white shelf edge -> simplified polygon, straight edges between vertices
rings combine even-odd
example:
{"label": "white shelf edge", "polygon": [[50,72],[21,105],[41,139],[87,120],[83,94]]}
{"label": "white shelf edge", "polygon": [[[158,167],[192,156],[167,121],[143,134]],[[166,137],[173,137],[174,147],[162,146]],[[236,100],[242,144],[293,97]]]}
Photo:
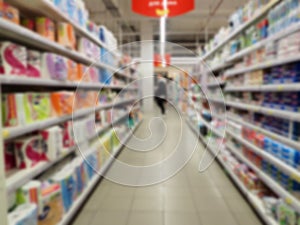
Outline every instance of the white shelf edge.
{"label": "white shelf edge", "polygon": [[225,92],[237,92],[252,91],[256,92],[257,91],[264,92],[268,92],[270,91],[275,92],[279,92],[290,91],[288,92],[296,91],[300,91],[300,83],[289,83],[291,84],[285,83],[281,83],[283,84],[277,84],[259,85],[253,85],[235,86],[231,85],[226,87],[225,90]]}
{"label": "white shelf edge", "polygon": [[[82,206],[85,201],[95,186],[98,182],[100,179],[102,177],[96,174],[92,180],[85,189],[84,191],[73,204],[71,208],[68,212],[63,218],[59,225],[68,225],[74,217],[76,213]],[[130,138],[141,123],[143,121],[139,121],[137,125],[133,128],[133,131],[128,134],[121,143],[119,147],[117,147],[113,154],[108,160],[98,173],[101,174],[105,173],[109,168],[115,159],[115,158],[122,149],[124,145]]]}
{"label": "white shelf edge", "polygon": [[96,111],[109,108],[116,106],[127,104],[136,100],[137,99],[129,99],[131,100],[120,101],[120,102],[103,105],[87,109],[83,109],[76,112],[71,115],[61,116],[63,117],[51,118],[43,121],[39,121],[28,125],[19,126],[17,127],[13,127],[3,128],[2,133],[4,141],[5,140],[14,138],[36,130],[41,130],[54,125],[59,124],[72,119],[77,119],[90,114]]}
{"label": "white shelf edge", "polygon": [[294,178],[294,179],[299,180],[300,180],[300,172],[296,169],[292,167],[284,162],[282,160],[278,159],[274,156],[262,149],[249,142],[249,141],[240,136],[235,134],[230,131],[227,130],[227,133],[233,138],[245,146],[249,148],[249,149],[263,158],[267,161],[276,166],[282,171]]}
{"label": "white shelf edge", "polygon": [[232,116],[227,116],[227,120],[228,119],[235,122],[247,127],[254,130],[254,131],[259,132],[273,139],[289,146],[293,148],[298,149],[300,145],[300,142],[295,141],[288,138],[272,132],[264,129],[260,127],[256,126],[245,121],[237,118],[235,118]]}
{"label": "white shelf edge", "polygon": [[227,62],[231,62],[235,60],[239,59],[249,54],[254,51],[263,47],[267,45],[268,43],[276,41],[282,38],[300,30],[300,23],[297,23],[289,27],[284,30],[280,31],[280,32],[269,37],[260,41],[255,44],[232,55],[228,58]]}
{"label": "white shelf edge", "polygon": [[293,207],[294,207],[297,212],[300,212],[300,204],[299,200],[294,197],[293,195],[288,192],[269,176],[260,169],[246,158],[234,147],[227,144],[226,143],[226,147],[243,162],[249,166],[256,174],[260,179],[265,184],[279,196],[283,198],[283,200]]}
{"label": "white shelf edge", "polygon": [[201,60],[205,60],[206,59],[217,51],[232,39],[244,30],[254,23],[261,17],[265,14],[274,6],[279,2],[281,1],[279,0],[272,0],[272,1],[268,3],[265,7],[260,10],[260,12],[248,21],[243,24],[238,28],[234,31],[228,36],[219,44],[217,46],[202,57]]}
{"label": "white shelf edge", "polygon": [[106,85],[99,82],[100,83],[86,82],[80,82],[62,81],[58,81],[49,79],[29,78],[29,77],[6,75],[2,75],[4,76],[0,76],[0,85],[28,86],[49,87],[71,88],[78,89],[98,90],[99,89],[120,89],[133,90],[137,90],[137,88],[128,88],[124,85]]}
{"label": "white shelf edge", "polygon": [[286,57],[282,57],[275,59],[270,60],[262,63],[258,63],[254,65],[246,66],[245,66],[242,68],[228,70],[225,75],[227,78],[235,76],[239,74],[243,74],[249,72],[257,70],[264,69],[277,66],[295,62],[298,61],[300,61],[300,54],[295,54],[297,55]]}
{"label": "white shelf edge", "polygon": [[249,104],[246,104],[238,102],[230,101],[226,101],[226,105],[228,106],[251,111],[258,113],[261,113],[269,116],[273,116],[275,117],[287,119],[300,122],[300,113],[298,112],[293,112],[275,109],[265,107],[261,106],[257,106]]}

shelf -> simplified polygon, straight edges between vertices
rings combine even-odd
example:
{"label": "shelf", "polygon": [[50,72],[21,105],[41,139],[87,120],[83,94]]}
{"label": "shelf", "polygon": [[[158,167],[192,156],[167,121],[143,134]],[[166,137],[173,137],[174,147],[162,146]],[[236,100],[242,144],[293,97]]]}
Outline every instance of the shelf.
{"label": "shelf", "polygon": [[22,126],[15,127],[3,128],[2,134],[5,141],[6,140],[11,139],[38,130],[42,130],[55,125],[60,124],[66,121],[73,119],[77,119],[88,115],[97,111],[122,105],[130,103],[136,100],[137,99],[133,99],[129,100],[121,101],[120,102],[103,105],[96,106],[92,108],[79,110],[72,115],[68,115],[60,117],[52,118],[42,121],[35,122],[31,124]]}
{"label": "shelf", "polygon": [[279,159],[262,149],[251,143],[247,140],[240,136],[232,132],[227,130],[227,133],[233,138],[245,146],[250,149],[255,153],[260,156],[267,161],[272,164],[279,168],[282,171],[294,179],[298,181],[300,181],[300,171],[292,167],[285,162]]}
{"label": "shelf", "polygon": [[227,83],[224,81],[219,81],[217,82],[208,83],[206,86],[210,88],[213,88],[224,85],[225,84]]}
{"label": "shelf", "polygon": [[265,107],[246,104],[238,102],[230,101],[226,101],[226,105],[228,106],[237,108],[263,114],[280,118],[287,119],[300,122],[300,113],[298,112],[293,112],[275,109]]}
{"label": "shelf", "polygon": [[[74,217],[79,209],[82,207],[86,200],[93,190],[94,188],[98,183],[98,182],[101,178],[101,176],[96,174],[92,180],[88,185],[83,192],[77,199],[68,212],[63,218],[59,225],[68,225]],[[109,168],[117,156],[124,146],[123,144],[125,144],[131,137],[133,133],[138,127],[141,123],[141,120],[133,129],[133,131],[128,134],[121,143],[123,143],[115,150],[113,154],[102,167],[98,173],[99,174],[104,174]]]}
{"label": "shelf", "polygon": [[298,199],[297,199],[291,194],[287,191],[268,175],[250,161],[239,152],[241,151],[238,150],[233,146],[226,144],[227,149],[240,159],[240,160],[246,164],[254,171],[261,181],[265,184],[279,196],[289,205],[293,207],[294,207],[297,212],[300,212],[300,203]]}
{"label": "shelf", "polygon": [[238,52],[231,56],[225,61],[230,62],[231,62],[239,59],[247,55],[248,55],[254,51],[264,47],[271,42],[273,42],[283,38],[291,34],[300,30],[300,23],[297,23],[276,34],[272,35],[272,36],[260,41],[253,45]]}
{"label": "shelf", "polygon": [[272,132],[262,128],[254,125],[244,120],[237,118],[239,117],[227,116],[227,120],[228,119],[235,122],[240,124],[248,128],[252,129],[257,132],[261,133],[269,137],[274,140],[279,141],[279,142],[296,149],[299,149],[300,143],[300,142],[295,141],[288,138]]}
{"label": "shelf", "polygon": [[296,91],[300,91],[300,83],[292,83],[290,84],[278,84],[260,85],[255,85],[233,86],[227,86],[225,89],[226,92],[242,92],[246,91],[257,92],[283,92],[287,91],[289,92]]}
{"label": "shelf", "polygon": [[227,78],[253,71],[263,69],[269,68],[277,66],[295,62],[300,61],[300,54],[295,54],[294,56],[284,57],[284,58],[282,57],[277,59],[269,60],[265,62],[261,63],[256,63],[255,65],[245,66],[242,68],[228,70],[225,75]]}
{"label": "shelf", "polygon": [[[14,5],[28,13],[33,14],[46,16],[52,20],[58,22],[67,22],[71,24],[74,28],[76,33],[83,37],[87,38],[88,39],[93,42],[100,47],[107,48],[105,49],[110,50],[99,38],[95,36],[72,20],[66,15],[50,1],[48,0],[8,0],[8,2]],[[115,52],[114,55],[118,55]]]}
{"label": "shelf", "polygon": [[226,62],[222,62],[224,63],[221,63],[215,66],[212,66],[211,69],[212,72],[216,72],[220,70],[224,69],[232,65],[233,64]]}
{"label": "shelf", "polygon": [[216,103],[220,104],[224,104],[225,107],[225,101],[224,96],[223,98],[222,96],[223,100],[221,99],[218,99],[209,97],[208,96],[207,101]]}
{"label": "shelf", "polygon": [[33,178],[36,177],[50,168],[54,165],[66,158],[72,154],[75,153],[75,147],[73,147],[68,150],[68,152],[59,157],[55,160],[50,162],[41,162],[33,168],[21,170],[10,176],[6,179],[6,189],[8,193],[11,193],[16,190],[20,187],[25,184]]}
{"label": "shelf", "polygon": [[[42,50],[51,52],[59,54],[69,58],[77,62],[85,64],[90,66],[91,65],[101,68],[106,69],[118,74],[120,76],[129,77],[122,72],[115,68],[109,65],[94,60],[76,51],[68,49],[61,45],[53,41],[51,41],[32,31],[19,25],[13,23],[4,19],[0,18],[0,35],[9,39],[14,40],[25,45],[28,45],[34,48],[37,48]],[[32,0],[39,2],[49,2],[51,5],[50,1],[42,0]],[[24,2],[32,2],[30,1],[21,1],[28,4]]]}
{"label": "shelf", "polygon": [[229,35],[230,36],[225,37],[225,39],[213,49],[206,54],[201,58],[201,60],[205,60],[216,52],[226,44],[228,43],[234,38],[238,35],[256,22],[272,8],[278,3],[282,0],[272,0],[264,7],[260,10],[260,12],[248,21],[243,24]]}
{"label": "shelf", "polygon": [[221,156],[219,156],[217,157],[219,162],[227,172],[239,189],[244,195],[249,202],[267,225],[279,225],[277,221],[274,218],[267,214],[266,210],[261,199],[254,194],[246,188],[244,184],[242,182],[237,176],[226,162],[225,163]]}
{"label": "shelf", "polygon": [[[46,171],[54,165],[63,160],[72,154],[75,153],[76,147],[76,146],[74,146],[69,149],[66,153],[59,157],[55,160],[50,162],[40,162],[39,164],[32,168],[24,170],[21,170],[12,175],[7,178],[6,186],[7,192],[11,193],[35,177],[36,177]],[[97,137],[98,137],[98,135],[107,130],[114,124],[117,123],[127,116],[129,115],[129,111],[112,122],[102,127],[91,137],[86,141],[88,141],[92,140]],[[77,146],[80,145],[78,142]]]}
{"label": "shelf", "polygon": [[59,81],[48,79],[44,79],[32,78],[16,76],[6,75],[2,75],[4,76],[0,76],[0,84],[3,85],[11,87],[14,86],[18,87],[23,86],[27,86],[30,88],[34,87],[32,86],[41,87],[45,87],[59,89],[64,89],[62,88],[76,90],[76,89],[93,90],[109,89],[116,90],[124,90],[122,89],[131,90],[137,90],[137,88],[128,88],[124,85],[105,85],[100,83],[86,82],[79,82],[63,81]]}

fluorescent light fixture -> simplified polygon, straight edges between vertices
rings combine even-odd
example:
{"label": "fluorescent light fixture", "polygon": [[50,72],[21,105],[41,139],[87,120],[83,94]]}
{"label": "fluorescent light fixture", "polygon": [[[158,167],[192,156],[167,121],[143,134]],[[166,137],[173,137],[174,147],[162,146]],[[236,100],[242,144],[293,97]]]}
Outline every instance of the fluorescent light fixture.
{"label": "fluorescent light fixture", "polygon": [[[162,66],[165,67],[166,67],[165,55],[166,41],[166,27],[167,13],[160,18],[160,51],[162,62]],[[166,12],[168,8],[167,5],[167,0],[163,0],[163,8],[165,12]]]}

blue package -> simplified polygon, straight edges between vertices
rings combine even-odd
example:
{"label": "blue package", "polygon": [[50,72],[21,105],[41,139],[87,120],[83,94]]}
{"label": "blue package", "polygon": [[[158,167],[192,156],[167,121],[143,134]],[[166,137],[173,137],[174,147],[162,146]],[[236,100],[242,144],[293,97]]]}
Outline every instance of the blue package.
{"label": "blue package", "polygon": [[65,213],[68,212],[72,205],[76,197],[76,182],[74,176],[74,171],[72,170],[64,169],[66,170],[62,171],[53,178],[53,181],[59,184],[61,189],[63,204],[64,209]]}
{"label": "blue package", "polygon": [[282,146],[283,145],[275,141],[271,140],[271,154],[276,157],[279,158],[280,158],[281,154],[280,156]]}
{"label": "blue package", "polygon": [[272,140],[270,138],[266,137],[264,139],[264,150],[267,152],[271,153],[272,145]]}
{"label": "blue package", "polygon": [[85,158],[84,162],[87,175],[87,177],[90,181],[93,178],[97,171],[98,166],[96,165],[98,165],[98,161],[97,156],[93,153],[89,155]]}

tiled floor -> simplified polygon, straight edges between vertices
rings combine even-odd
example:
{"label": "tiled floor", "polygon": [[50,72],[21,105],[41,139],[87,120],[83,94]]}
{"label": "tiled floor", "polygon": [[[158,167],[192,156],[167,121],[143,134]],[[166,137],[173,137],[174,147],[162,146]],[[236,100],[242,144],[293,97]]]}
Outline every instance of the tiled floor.
{"label": "tiled floor", "polygon": [[[196,147],[194,154],[187,164],[176,175],[164,182],[158,184],[145,187],[130,187],[117,184],[108,180],[103,180],[84,207],[73,224],[78,225],[191,225],[261,225],[260,221],[252,211],[248,204],[226,176],[222,169],[215,161],[205,173],[198,173],[199,163],[204,150],[201,144]],[[182,120],[182,128],[180,119],[176,113],[171,111],[165,120],[167,129],[166,136],[161,121],[153,121],[150,124],[150,128],[153,133],[152,138],[146,139],[142,142],[132,139],[129,143],[129,147],[125,148],[119,157],[119,160],[135,165],[149,165],[160,161],[170,155],[174,150],[179,141],[178,149],[183,152],[194,147],[198,140],[187,125]],[[152,121],[150,117],[147,117],[136,133],[137,137],[144,138],[151,134],[148,122]],[[140,152],[129,150],[135,146],[142,149],[151,146],[160,141],[160,139],[164,140],[153,150],[148,152]],[[137,183],[142,177],[136,177]],[[115,169],[113,165],[111,169]]]}

